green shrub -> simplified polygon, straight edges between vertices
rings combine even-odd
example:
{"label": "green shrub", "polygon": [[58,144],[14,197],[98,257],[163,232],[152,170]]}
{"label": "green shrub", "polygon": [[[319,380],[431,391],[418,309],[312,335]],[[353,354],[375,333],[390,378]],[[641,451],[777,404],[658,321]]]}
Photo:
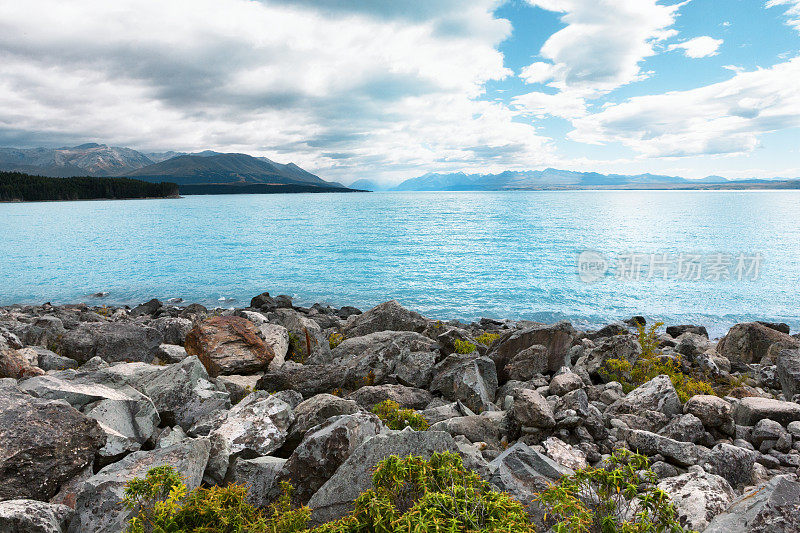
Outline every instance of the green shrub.
{"label": "green shrub", "polygon": [[476,345],[470,342],[458,339],[454,339],[454,344],[455,352],[459,354],[467,354],[471,353],[476,350]]}
{"label": "green shrub", "polygon": [[344,334],[333,332],[329,337],[329,345],[331,349],[335,348],[343,342],[344,338]]}
{"label": "green shrub", "polygon": [[662,355],[658,347],[657,329],[664,324],[658,321],[648,329],[642,324],[637,324],[639,342],[642,350],[641,354],[634,365],[623,359],[610,359],[606,361],[600,371],[601,375],[609,381],[618,381],[623,387],[623,391],[627,393],[646,382],[660,375],[668,375],[682,403],[695,395],[700,394],[718,395],[712,385],[705,376],[698,373],[693,375],[687,374],[682,371],[682,361],[680,357],[672,358]]}
{"label": "green shrub", "polygon": [[416,431],[424,431],[428,429],[429,425],[422,415],[412,409],[401,409],[397,402],[390,400],[386,400],[375,405],[372,410],[390,429],[401,430],[406,427],[410,427]]}
{"label": "green shrub", "polygon": [[190,491],[172,466],[164,465],[149,470],[144,479],[134,478],[125,485],[123,505],[134,512],[126,531],[130,533],[188,533],[192,532],[215,533],[288,533],[306,531],[306,525],[310,517],[310,508],[291,509],[291,485],[282,482],[283,495],[266,510],[255,508],[247,502],[247,486],[233,484],[223,487],[200,488]]}
{"label": "green shrub", "polygon": [[612,455],[605,469],[589,467],[575,471],[575,475],[565,476],[546,490],[538,494],[536,500],[546,509],[545,520],[553,524],[553,530],[557,533],[614,533],[618,532],[633,533],[675,533],[687,531],[680,526],[675,509],[666,493],[655,487],[658,479],[655,473],[650,470],[648,459],[644,456],[620,448]]}
{"label": "green shrub", "polygon": [[360,495],[355,501],[355,509],[350,515],[338,521],[326,524],[317,529],[317,533],[364,533],[371,532],[394,533],[424,532],[505,533],[535,533],[524,507],[506,494],[496,492],[475,473],[464,468],[460,456],[451,452],[433,453],[429,460],[419,457],[388,457],[378,464],[372,478],[372,488]]}
{"label": "green shrub", "polygon": [[302,344],[300,339],[295,333],[289,332],[288,334],[289,344],[287,356],[287,359],[297,362],[304,363],[304,356]]}
{"label": "green shrub", "polygon": [[481,335],[475,338],[476,341],[488,347],[496,340],[502,335],[497,333],[483,332]]}

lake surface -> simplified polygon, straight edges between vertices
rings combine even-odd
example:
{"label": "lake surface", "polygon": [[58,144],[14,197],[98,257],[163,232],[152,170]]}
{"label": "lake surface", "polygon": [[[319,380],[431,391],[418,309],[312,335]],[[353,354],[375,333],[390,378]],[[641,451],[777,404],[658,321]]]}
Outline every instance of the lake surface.
{"label": "lake surface", "polygon": [[[639,314],[673,323],[701,323],[720,335],[733,323],[754,318],[787,321],[796,331],[800,324],[800,191],[548,191],[536,192],[385,193],[191,196],[182,199],[0,204],[0,303],[139,303],[150,298],[180,297],[212,306],[244,306],[259,292],[291,294],[300,305],[316,302],[367,307],[392,298],[431,317],[469,319],[483,317],[532,319],[549,322],[565,318],[585,327]],[[88,296],[101,291],[109,294],[101,300]]]}

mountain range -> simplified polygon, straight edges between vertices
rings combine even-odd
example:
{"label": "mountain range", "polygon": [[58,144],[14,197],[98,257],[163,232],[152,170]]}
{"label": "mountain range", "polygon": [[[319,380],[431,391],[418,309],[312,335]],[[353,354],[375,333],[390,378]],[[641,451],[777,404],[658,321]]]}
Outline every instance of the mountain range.
{"label": "mountain range", "polygon": [[[627,175],[617,174],[602,174],[595,172],[579,172],[548,168],[544,170],[514,171],[507,171],[495,174],[431,173],[407,180],[390,190],[403,191],[478,191],[523,190],[613,189],[661,189],[706,188],[722,189],[735,188],[800,188],[800,181],[779,179],[771,180],[758,179],[742,180],[729,180],[720,176],[710,176],[700,179],[687,179],[682,177],[650,174]],[[361,183],[359,188],[370,190],[367,184]]]}
{"label": "mountain range", "polygon": [[339,183],[326,181],[292,163],[281,164],[264,157],[255,157],[245,154],[208,151],[191,154],[177,152],[143,153],[126,147],[115,147],[94,143],[87,143],[75,147],[19,149],[15,148],[0,148],[0,171],[8,171],[53,177],[91,176],[98,177],[129,177],[150,182],[168,181],[183,186],[206,186],[205,190],[218,190],[217,186],[260,185],[259,191],[265,191],[271,186],[280,185],[303,186],[301,190],[328,189],[348,189]]}

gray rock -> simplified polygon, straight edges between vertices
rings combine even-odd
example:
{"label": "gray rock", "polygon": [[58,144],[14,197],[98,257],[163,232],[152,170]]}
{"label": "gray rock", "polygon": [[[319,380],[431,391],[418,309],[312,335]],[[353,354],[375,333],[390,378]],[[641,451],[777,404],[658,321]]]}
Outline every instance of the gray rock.
{"label": "gray rock", "polygon": [[185,347],[173,344],[161,344],[158,349],[156,355],[159,361],[172,364],[173,363],[178,363],[188,357]]}
{"label": "gray rock", "polygon": [[305,399],[319,394],[332,392],[343,387],[349,370],[343,365],[336,363],[320,365],[303,365],[292,361],[288,361],[278,369],[272,369],[263,375],[257,384],[257,390],[266,390],[271,392],[290,389],[300,392]]}
{"label": "gray rock", "polygon": [[580,376],[570,371],[553,376],[549,386],[549,391],[551,395],[563,396],[563,395],[575,390],[584,388],[584,384]]}
{"label": "gray rock", "polygon": [[635,335],[618,335],[606,339],[596,346],[592,348],[584,355],[579,358],[575,366],[585,368],[592,378],[607,381],[609,380],[601,371],[604,367],[605,363],[610,359],[623,359],[634,365],[641,352],[641,348]]}
{"label": "gray rock", "polygon": [[395,300],[383,303],[361,314],[349,316],[345,328],[345,333],[348,338],[361,336],[381,331],[412,331],[422,333],[430,322],[418,313],[408,310]]}
{"label": "gray rock", "polygon": [[0,391],[0,500],[23,499],[47,500],[55,495],[61,485],[80,473],[86,466],[92,464],[95,454],[105,443],[105,435],[96,421],[87,417],[65,403],[34,398],[15,387],[2,387]]}
{"label": "gray rock", "polygon": [[536,391],[528,389],[519,389],[514,396],[514,403],[510,413],[512,418],[520,424],[518,425],[539,428],[551,428],[555,426],[555,418],[552,409],[545,398]]}
{"label": "gray rock", "polygon": [[78,362],[73,359],[59,355],[45,348],[36,346],[32,346],[25,349],[36,351],[37,357],[37,363],[39,367],[46,371],[57,371],[70,369],[74,369],[78,367]]}
{"label": "gray rock", "polygon": [[248,503],[258,507],[266,507],[274,501],[276,495],[279,491],[278,487],[279,475],[287,460],[282,458],[267,456],[250,459],[235,458],[228,471],[227,482],[245,485],[248,487]]}
{"label": "gray rock", "polygon": [[159,346],[163,341],[161,334],[154,328],[144,326],[137,324],[121,322],[105,322],[101,323],[81,323],[77,328],[66,331],[56,344],[58,353],[82,363],[87,361],[94,357],[98,357],[108,362],[151,362],[156,356]]}
{"label": "gray rock", "polygon": [[129,455],[120,461],[107,466],[86,481],[83,485],[77,497],[75,516],[70,524],[69,533],[118,533],[124,530],[133,513],[119,504],[124,495],[124,488],[126,483],[136,477],[143,478],[151,468],[163,465],[172,465],[182,477],[188,489],[196,489],[200,484],[202,475],[209,457],[210,444],[207,439],[188,439],[171,447],[150,451],[140,451]]}
{"label": "gray rock", "polygon": [[707,449],[699,447],[691,443],[685,442],[681,442],[649,432],[640,430],[628,430],[626,439],[631,449],[648,456],[659,454],[674,464],[685,467],[695,465],[701,462],[705,457],[707,453]]}
{"label": "gray rock", "polygon": [[460,402],[453,402],[447,404],[429,408],[422,411],[420,413],[426,420],[431,425],[435,424],[444,420],[457,417],[474,415],[475,413],[465,406]]}
{"label": "gray rock", "polygon": [[547,365],[542,365],[547,372],[554,372],[568,364],[567,355],[569,349],[576,334],[574,329],[569,322],[564,321],[551,325],[535,325],[519,330],[514,330],[504,334],[494,342],[488,354],[496,364],[500,374],[499,378],[502,383],[510,378],[505,372],[505,367],[520,352],[535,345],[545,346]]}
{"label": "gray rock", "polygon": [[796,394],[800,393],[800,347],[793,349],[782,349],[778,352],[776,364],[776,373],[780,383],[784,396],[788,399],[793,398]]}
{"label": "gray rock", "polygon": [[339,467],[361,444],[385,430],[384,426],[378,417],[370,413],[363,412],[333,417],[308,431],[285,465],[280,477],[290,480],[295,488],[294,496],[301,502],[306,503],[314,494],[321,487],[330,479]]}
{"label": "gray rock", "polygon": [[542,345],[533,345],[522,350],[511,358],[505,365],[502,374],[506,376],[510,380],[527,381],[532,379],[537,375],[545,373],[549,371],[549,354],[547,348]]}
{"label": "gray rock", "polygon": [[209,435],[212,446],[206,474],[209,480],[216,483],[223,482],[232,458],[240,456],[247,458],[267,455],[281,447],[285,441],[294,418],[291,407],[284,402],[262,391],[258,391],[251,394],[230,410],[220,426]]}
{"label": "gray rock", "polygon": [[757,448],[766,440],[776,441],[788,434],[788,432],[777,422],[767,419],[762,419],[757,422],[753,428],[751,435],[751,443]]}
{"label": "gray rock", "polygon": [[336,471],[333,475],[309,500],[308,505],[312,510],[312,520],[318,524],[340,518],[352,511],[355,498],[371,487],[371,472],[380,461],[392,455],[403,457],[410,455],[428,458],[435,452],[451,451],[458,454],[459,450],[450,434],[434,431],[418,432],[409,429],[378,435],[368,440],[358,447]]}
{"label": "gray rock", "polygon": [[294,422],[291,426],[283,450],[291,453],[310,429],[323,423],[331,417],[359,412],[359,406],[355,401],[338,397],[330,394],[319,394],[300,403],[294,409]]}
{"label": "gray rock", "polygon": [[713,517],[724,511],[735,497],[735,493],[727,481],[722,477],[704,472],[701,467],[691,467],[690,472],[663,480],[656,486],[668,494],[677,512],[681,525],[692,530],[701,531],[707,526]]}
{"label": "gray rock", "polygon": [[130,311],[129,315],[134,318],[146,315],[152,315],[158,312],[164,305],[157,299],[152,299],[145,303],[139,305],[135,307]]}
{"label": "gray rock", "polygon": [[745,365],[752,363],[761,363],[770,347],[777,342],[786,347],[795,347],[800,346],[798,340],[785,333],[780,332],[757,322],[735,324],[729,331],[727,335],[720,340],[717,346],[717,352],[730,360],[732,364]]}
{"label": "gray rock", "polygon": [[171,428],[169,427],[165,428],[160,432],[155,440],[155,448],[166,448],[177,444],[188,437],[180,426],[176,426]]}
{"label": "gray rock", "polygon": [[728,434],[732,434],[734,428],[733,424],[732,407],[730,403],[719,397],[710,395],[695,395],[688,400],[684,406],[684,413],[691,414],[697,417],[706,428],[714,429],[718,429]]}
{"label": "gray rock", "polygon": [[751,483],[753,475],[753,468],[757,454],[751,450],[725,443],[719,443],[713,447],[707,459],[706,469],[725,478],[733,487],[739,487],[748,485]]}
{"label": "gray rock", "polygon": [[685,414],[674,418],[663,428],[657,434],[679,441],[694,443],[698,443],[703,439],[705,432],[704,427],[699,418],[691,414]]}
{"label": "gray rock", "polygon": [[217,385],[225,389],[228,393],[233,404],[240,402],[245,396],[255,390],[257,382],[261,378],[261,374],[256,374],[252,375],[229,375],[219,376],[216,380]]}
{"label": "gray rock", "polygon": [[450,418],[433,424],[429,429],[435,431],[444,431],[455,437],[459,435],[463,436],[472,443],[485,442],[496,446],[500,438],[500,429],[497,423],[482,415],[472,415]]}
{"label": "gray rock", "polygon": [[269,366],[270,369],[278,368],[283,365],[288,354],[289,346],[289,332],[285,327],[277,324],[263,323],[258,326],[259,332],[265,342],[273,351],[275,355]]}
{"label": "gray rock", "polygon": [[297,361],[316,364],[329,363],[331,358],[331,352],[329,342],[318,323],[294,310],[287,308],[279,308],[270,313],[270,322],[277,324],[286,328],[289,342],[286,358],[291,358]]}
{"label": "gray rock", "polygon": [[549,437],[543,443],[547,455],[560,465],[571,470],[576,470],[588,467],[588,464],[585,453],[579,449],[572,446],[555,437]]}
{"label": "gray rock", "polygon": [[38,501],[21,499],[0,502],[0,531],[7,533],[64,533],[73,515],[73,510],[67,506],[47,503]]}
{"label": "gray rock", "polygon": [[704,336],[708,339],[708,334],[706,329],[704,326],[688,325],[673,325],[671,326],[667,326],[666,330],[666,334],[674,338],[677,338],[683,334],[688,332],[691,333]]}
{"label": "gray rock", "polygon": [[517,500],[527,503],[531,501],[536,492],[546,489],[548,485],[564,475],[573,475],[573,471],[557,463],[548,457],[534,450],[522,442],[517,442],[489,463],[489,468],[492,473],[489,481],[500,490],[508,493]]}
{"label": "gray rock", "polygon": [[429,390],[434,393],[439,392],[447,399],[453,401],[460,400],[473,411],[479,413],[486,410],[495,410],[493,403],[498,383],[495,363],[487,357],[476,357],[471,354],[451,354],[436,366]]}
{"label": "gray rock", "polygon": [[795,476],[776,476],[757,488],[735,499],[725,513],[715,516],[703,533],[794,533],[800,530],[800,484]]}
{"label": "gray rock", "polygon": [[186,336],[193,327],[191,320],[184,318],[163,317],[152,321],[150,325],[160,332],[163,339],[163,343],[183,346]]}
{"label": "gray rock", "polygon": [[433,399],[433,395],[429,392],[423,389],[407,387],[402,385],[385,384],[383,385],[361,387],[346,398],[356,401],[363,408],[370,410],[377,404],[386,400],[391,400],[396,402],[403,408],[408,408],[418,410],[424,409]]}
{"label": "gray rock", "polygon": [[636,413],[645,410],[649,410],[661,412],[668,416],[673,416],[682,412],[682,406],[674,387],[669,377],[665,375],[660,375],[641,385],[632,391],[623,399],[613,403],[607,410],[607,414]]}
{"label": "gray rock", "polygon": [[737,424],[748,426],[752,426],[762,419],[770,419],[785,425],[794,421],[800,421],[800,405],[796,403],[758,397],[746,397],[741,399],[736,407],[734,417]]}

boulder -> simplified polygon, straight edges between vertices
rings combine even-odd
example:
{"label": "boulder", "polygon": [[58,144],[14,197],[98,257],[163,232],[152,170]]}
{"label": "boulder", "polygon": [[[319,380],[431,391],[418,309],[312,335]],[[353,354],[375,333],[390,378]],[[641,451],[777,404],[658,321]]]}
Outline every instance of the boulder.
{"label": "boulder", "polygon": [[173,363],[178,363],[188,357],[185,348],[182,346],[171,344],[161,344],[158,349],[156,356],[160,362],[172,364]]}
{"label": "boulder", "polygon": [[73,509],[64,505],[52,504],[34,500],[20,499],[0,502],[0,531],[7,533],[64,533],[73,515]]}
{"label": "boulder", "polygon": [[564,442],[556,437],[549,437],[543,443],[547,455],[557,463],[563,467],[573,470],[583,469],[589,466],[584,452]]}
{"label": "boulder", "polygon": [[703,533],[792,533],[800,531],[800,484],[795,476],[781,475],[773,478],[749,492],[733,500],[727,510],[713,518]]}
{"label": "boulder", "polygon": [[785,397],[789,399],[793,398],[796,394],[800,394],[800,347],[793,349],[781,349],[778,353],[776,364],[776,373]]}
{"label": "boulder", "polygon": [[111,460],[123,454],[139,450],[145,442],[149,440],[161,420],[151,399],[130,386],[123,385],[112,388],[99,383],[90,383],[60,379],[54,375],[46,375],[28,379],[20,384],[20,389],[35,397],[50,400],[64,400],[79,411],[98,422],[107,436],[105,446],[99,451],[99,455],[107,460]]}
{"label": "boulder", "polygon": [[496,369],[494,362],[487,357],[476,357],[472,354],[451,354],[435,367],[434,376],[428,389],[432,392],[439,392],[447,399],[453,401],[460,400],[473,411],[479,413],[485,410],[495,410],[493,402],[498,384]]}
{"label": "boulder", "polygon": [[359,411],[359,406],[355,401],[338,397],[330,394],[319,394],[300,403],[294,410],[295,419],[290,428],[284,448],[290,453],[294,450],[308,431],[314,427],[322,424],[330,418],[336,416],[352,414]]}
{"label": "boulder", "polygon": [[419,432],[408,429],[402,431],[393,431],[375,436],[361,444],[342,464],[333,475],[309,500],[308,505],[312,510],[312,520],[317,524],[341,518],[353,510],[353,503],[356,498],[372,486],[371,473],[380,461],[392,455],[403,457],[410,455],[428,458],[435,452],[448,451],[458,453],[458,449],[452,436],[444,432],[434,431]]}
{"label": "boulder", "polygon": [[519,389],[514,396],[513,406],[510,413],[511,417],[515,420],[522,426],[538,428],[551,428],[555,427],[555,418],[552,409],[545,398],[540,394],[534,390],[528,389]]}
{"label": "boulder", "polygon": [[619,335],[607,338],[587,351],[584,355],[579,358],[575,366],[585,368],[586,370],[593,379],[608,381],[607,377],[603,374],[602,370],[606,362],[610,359],[619,359],[627,361],[633,366],[641,353],[641,348],[635,335]]}
{"label": "boulder", "polygon": [[549,356],[547,348],[542,345],[534,345],[524,349],[512,357],[503,369],[502,375],[507,376],[509,380],[528,381],[532,379],[537,375],[545,373],[549,371]]}
{"label": "boulder", "polygon": [[227,413],[220,426],[209,435],[212,446],[206,474],[210,481],[218,483],[224,481],[231,459],[237,457],[250,458],[267,455],[281,447],[285,441],[294,418],[291,407],[284,402],[262,391],[258,391],[249,395]]}
{"label": "boulder", "polygon": [[470,416],[476,414],[460,402],[453,402],[428,408],[420,412],[420,413],[430,425],[452,418],[464,416]]}
{"label": "boulder", "polygon": [[352,338],[348,338],[331,351],[331,359],[347,368],[346,384],[352,389],[363,385],[382,384],[389,376],[400,374],[400,380],[420,387],[426,387],[430,381],[435,358],[436,343],[427,337],[415,332],[399,332],[383,331]]}
{"label": "boulder", "polygon": [[162,302],[157,299],[152,299],[145,303],[139,305],[135,307],[129,312],[129,316],[134,318],[147,315],[153,315],[157,313],[163,306]]}
{"label": "boulder", "polygon": [[71,369],[75,369],[79,366],[78,362],[73,359],[59,355],[45,348],[34,346],[29,347],[24,350],[33,350],[37,355],[37,364],[43,371],[57,371]]}
{"label": "boulder", "polygon": [[258,334],[258,330],[253,323],[241,317],[229,316],[216,316],[207,319],[193,328],[186,336],[185,347],[188,355],[197,355],[212,378],[222,374],[248,374],[265,370],[275,355]]}
{"label": "boulder", "polygon": [[162,334],[162,342],[167,344],[183,346],[187,335],[193,326],[192,321],[186,318],[172,317],[164,317],[154,320],[149,324]]}
{"label": "boulder", "polygon": [[420,314],[405,308],[395,299],[378,305],[360,314],[350,315],[344,328],[346,338],[357,337],[381,331],[410,331],[422,333],[430,322]]}
{"label": "boulder", "polygon": [[667,425],[658,432],[659,435],[683,442],[697,443],[701,441],[705,435],[704,427],[699,418],[691,414],[675,416]]}
{"label": "boulder", "polygon": [[730,360],[732,364],[745,365],[753,363],[760,363],[771,346],[776,343],[780,343],[785,347],[800,347],[800,342],[796,339],[787,334],[757,322],[735,324],[730,330],[727,335],[720,340],[717,346],[717,352]]}
{"label": "boulder", "polygon": [[753,397],[745,397],[740,400],[736,407],[734,417],[737,424],[748,426],[754,426],[759,420],[766,419],[774,420],[784,426],[791,422],[800,420],[800,405],[796,403],[777,400],[769,398]]}
{"label": "boulder", "polygon": [[688,325],[673,325],[671,326],[667,326],[666,330],[666,334],[676,339],[685,333],[691,333],[696,335],[700,335],[708,338],[708,332],[704,326]]}
{"label": "boulder", "polygon": [[270,314],[271,321],[287,329],[288,345],[286,358],[290,358],[296,361],[312,364],[324,364],[330,362],[331,354],[329,342],[318,323],[293,309],[277,309]]}
{"label": "boulder", "polygon": [[124,529],[133,512],[123,507],[120,503],[124,496],[125,484],[136,477],[144,478],[149,470],[158,466],[167,465],[173,466],[181,476],[189,491],[199,487],[205,467],[209,457],[210,444],[207,439],[187,439],[175,445],[157,450],[134,452],[120,461],[107,466],[91,477],[83,484],[76,500],[75,515],[70,524],[69,533],[118,533]]}
{"label": "boulder", "polygon": [[277,324],[263,323],[258,326],[259,332],[266,345],[272,350],[274,357],[269,366],[271,368],[278,368],[284,364],[289,350],[289,334],[286,328]]}
{"label": "boulder", "polygon": [[631,449],[650,457],[659,454],[675,465],[685,467],[698,464],[706,457],[708,450],[687,442],[681,442],[649,432],[641,430],[627,430],[626,439]]}
{"label": "boulder", "polygon": [[500,431],[499,424],[492,420],[482,415],[470,415],[451,418],[436,423],[431,426],[429,430],[436,431],[444,431],[455,437],[459,435],[463,436],[472,443],[483,442],[496,446],[500,438]]}
{"label": "boulder", "polygon": [[81,323],[76,328],[69,330],[56,342],[57,352],[61,355],[74,359],[80,363],[84,363],[95,357],[99,357],[106,362],[151,362],[156,357],[159,345],[163,342],[161,334],[154,328],[132,323],[120,322],[102,322],[100,323]]}
{"label": "boulder", "polygon": [[30,362],[22,351],[10,348],[4,348],[0,343],[0,378],[4,378],[23,379],[44,374],[44,371]]}
{"label": "boulder", "polygon": [[281,478],[290,481],[295,488],[294,497],[304,504],[330,479],[339,467],[361,444],[385,430],[385,428],[379,418],[373,414],[360,412],[332,417],[308,431],[300,444],[294,451],[286,463],[281,474]]}
{"label": "boulder", "polygon": [[549,386],[549,393],[552,395],[562,396],[577,389],[582,389],[584,386],[582,379],[575,373],[571,371],[565,371],[565,372],[555,375],[552,379]]}
{"label": "boulder", "polygon": [[692,467],[688,473],[665,479],[658,483],[657,487],[668,494],[675,508],[681,525],[692,530],[701,531],[707,526],[713,517],[724,511],[735,497],[735,493],[727,481],[722,477],[704,472],[701,467]]}
{"label": "boulder", "polygon": [[530,503],[537,492],[547,489],[549,485],[564,475],[572,475],[574,471],[557,463],[545,455],[538,452],[521,442],[517,442],[489,463],[490,475],[489,481],[499,490],[509,494],[520,502]]}
{"label": "boulder", "polygon": [[304,365],[292,361],[288,361],[278,369],[271,369],[260,378],[256,386],[258,390],[276,391],[287,390],[294,390],[302,394],[304,398],[309,398],[315,395],[332,392],[343,387],[348,374],[348,369],[343,365],[336,363],[320,365]]}
{"label": "boulder", "polygon": [[551,325],[536,325],[519,330],[514,330],[504,334],[493,343],[488,355],[496,363],[501,383],[510,379],[505,370],[506,365],[510,363],[514,357],[524,350],[536,345],[544,346],[546,350],[546,364],[542,361],[543,370],[547,372],[554,372],[568,364],[567,353],[575,337],[576,332],[569,322],[564,321]]}
{"label": "boulder", "polygon": [[608,407],[607,414],[636,413],[646,410],[661,412],[668,416],[673,416],[682,412],[682,406],[675,389],[668,375],[660,375],[641,385],[632,391],[623,399],[618,400]]}
{"label": "boulder", "polygon": [[34,398],[15,387],[1,387],[0,392],[0,500],[25,499],[48,500],[55,495],[61,485],[80,473],[86,466],[92,464],[96,453],[105,445],[105,435],[98,423],[65,403]]}
{"label": "boulder", "polygon": [[713,429],[718,429],[728,434],[732,434],[734,428],[733,415],[732,417],[733,409],[730,403],[723,399],[712,395],[695,395],[688,400],[684,406],[683,413],[691,414],[698,418],[706,428]]}
{"label": "boulder", "polygon": [[396,402],[403,408],[408,408],[418,410],[424,409],[430,404],[433,399],[433,395],[429,392],[423,389],[408,387],[402,385],[386,384],[385,385],[367,386],[359,388],[354,392],[347,396],[347,398],[353,400],[365,409],[370,410],[377,404],[386,400],[391,400]]}
{"label": "boulder", "polygon": [[261,377],[260,373],[253,375],[224,375],[220,376],[215,380],[218,386],[225,389],[228,393],[233,404],[240,402],[245,396],[256,389],[257,382]]}
{"label": "boulder", "polygon": [[706,469],[711,472],[723,477],[734,487],[739,487],[748,485],[751,483],[753,475],[753,468],[757,454],[751,450],[726,443],[719,443],[712,448],[707,460]]}
{"label": "boulder", "polygon": [[279,475],[287,460],[282,458],[270,456],[252,458],[251,459],[235,458],[229,469],[226,482],[248,486],[248,502],[257,507],[266,507],[275,501],[275,495],[279,493],[278,484],[280,480]]}

